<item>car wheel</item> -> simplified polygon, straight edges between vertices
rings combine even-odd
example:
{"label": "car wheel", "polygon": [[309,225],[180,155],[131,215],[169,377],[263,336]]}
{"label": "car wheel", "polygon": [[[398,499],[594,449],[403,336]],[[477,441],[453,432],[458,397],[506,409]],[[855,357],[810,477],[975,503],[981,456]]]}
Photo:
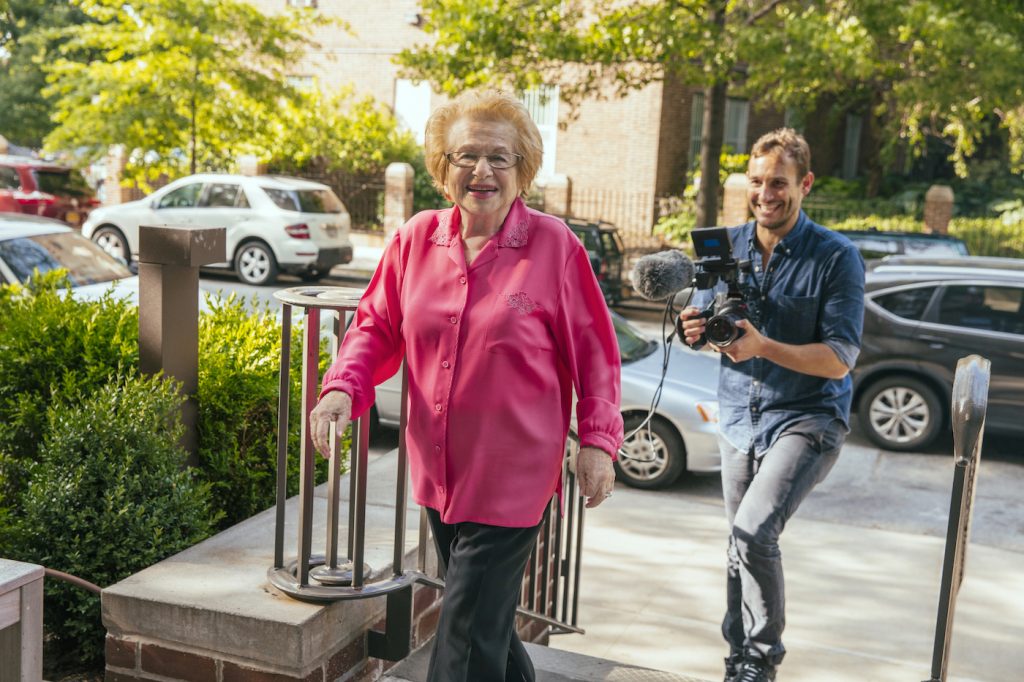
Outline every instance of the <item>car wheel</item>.
{"label": "car wheel", "polygon": [[122,232],[116,226],[101,226],[92,236],[92,240],[107,253],[115,258],[120,259],[127,263],[131,260],[127,241]]}
{"label": "car wheel", "polygon": [[931,443],[939,433],[943,420],[943,413],[940,401],[934,390],[920,380],[905,376],[893,376],[882,379],[871,385],[863,392],[858,405],[858,417],[868,438],[881,448],[896,451],[909,451],[921,449]]}
{"label": "car wheel", "polygon": [[675,482],[685,469],[685,447],[678,433],[666,422],[656,417],[636,432],[632,433],[643,421],[646,415],[635,415],[624,419],[624,427],[627,438],[624,442],[615,465],[617,478],[630,486],[645,489],[663,488]]}
{"label": "car wheel", "polygon": [[269,247],[264,242],[252,241],[241,245],[236,253],[234,263],[236,275],[241,282],[251,285],[263,285],[273,283],[277,279],[278,269],[275,258]]}

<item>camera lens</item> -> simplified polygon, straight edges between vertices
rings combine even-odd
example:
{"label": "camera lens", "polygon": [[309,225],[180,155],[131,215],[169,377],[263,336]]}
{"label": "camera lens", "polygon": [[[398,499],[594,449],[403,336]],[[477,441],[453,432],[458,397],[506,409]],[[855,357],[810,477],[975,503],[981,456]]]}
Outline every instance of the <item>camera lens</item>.
{"label": "camera lens", "polygon": [[741,301],[734,299],[729,299],[721,305],[716,307],[715,314],[707,322],[705,328],[705,334],[708,342],[719,347],[725,347],[729,345],[742,335],[743,330],[736,326],[736,322],[747,317],[745,304]]}
{"label": "camera lens", "polygon": [[738,338],[740,330],[734,323],[734,319],[741,319],[737,316],[727,314],[725,315],[717,315],[708,320],[705,328],[705,332],[708,342],[720,347],[726,347]]}

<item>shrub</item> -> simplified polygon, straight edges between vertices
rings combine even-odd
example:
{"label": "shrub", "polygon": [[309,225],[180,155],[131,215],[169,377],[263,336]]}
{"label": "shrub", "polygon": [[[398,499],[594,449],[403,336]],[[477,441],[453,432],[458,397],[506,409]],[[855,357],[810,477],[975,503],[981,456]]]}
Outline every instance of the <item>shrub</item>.
{"label": "shrub", "polygon": [[[200,474],[213,488],[215,507],[223,514],[222,525],[231,525],[273,505],[276,498],[277,444],[277,424],[281,343],[281,326],[267,305],[249,304],[233,295],[225,299],[209,301],[209,311],[200,319],[199,354],[198,418]],[[298,491],[301,394],[301,326],[292,327],[288,449],[289,455],[289,495]],[[317,455],[317,482],[326,480],[326,461]],[[326,362],[326,354],[322,354],[321,365]]]}
{"label": "shrub", "polygon": [[[32,479],[21,500],[21,512],[15,520],[4,548],[15,558],[62,570],[104,587],[208,537],[214,524],[208,485],[196,482],[184,465],[186,454],[178,444],[183,430],[178,416],[181,400],[175,384],[158,377],[127,377],[113,381],[82,400],[58,399],[47,411],[38,463],[32,466]],[[92,667],[102,665],[104,632],[100,619],[99,597],[63,582],[47,580],[46,584],[45,615],[49,664]]]}
{"label": "shrub", "polygon": [[11,506],[18,493],[27,484],[25,467],[36,458],[40,437],[44,431],[47,407],[55,400],[70,400],[87,395],[109,382],[114,376],[135,374],[138,366],[138,316],[136,307],[109,296],[94,302],[76,301],[68,293],[70,287],[62,270],[34,277],[27,286],[0,287],[0,447],[0,509]]}

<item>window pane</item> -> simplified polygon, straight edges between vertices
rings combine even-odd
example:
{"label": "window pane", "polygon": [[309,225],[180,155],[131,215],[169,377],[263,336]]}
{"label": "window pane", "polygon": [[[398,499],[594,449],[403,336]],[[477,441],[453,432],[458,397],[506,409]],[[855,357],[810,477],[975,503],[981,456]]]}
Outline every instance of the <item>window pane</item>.
{"label": "window pane", "polygon": [[83,176],[75,171],[47,170],[34,170],[33,173],[39,190],[46,193],[67,196],[85,196],[89,194],[89,188]]}
{"label": "window pane", "polygon": [[66,269],[73,286],[106,282],[132,276],[127,267],[112,258],[89,240],[76,233],[64,232],[0,241],[0,257],[22,284],[37,270],[42,273],[58,269]]}
{"label": "window pane", "polygon": [[1019,334],[1024,333],[1024,318],[1021,313],[1022,290],[1010,287],[991,287],[964,285],[947,287],[940,306],[939,319],[942,324]]}
{"label": "window pane", "polygon": [[20,178],[17,171],[13,168],[7,167],[0,167],[0,189],[19,189],[20,185]]}
{"label": "window pane", "polygon": [[344,208],[339,198],[330,190],[292,190],[263,187],[264,192],[278,207],[284,210],[311,213],[340,213]]}
{"label": "window pane", "polygon": [[202,185],[201,183],[192,183],[172,191],[161,199],[158,208],[190,208],[195,207]]}
{"label": "window pane", "polygon": [[210,207],[234,207],[239,190],[239,186],[234,184],[213,183],[207,186],[206,194],[199,206]]}
{"label": "window pane", "polygon": [[876,297],[875,302],[894,315],[911,320],[920,320],[935,291],[935,287],[921,287],[899,291]]}

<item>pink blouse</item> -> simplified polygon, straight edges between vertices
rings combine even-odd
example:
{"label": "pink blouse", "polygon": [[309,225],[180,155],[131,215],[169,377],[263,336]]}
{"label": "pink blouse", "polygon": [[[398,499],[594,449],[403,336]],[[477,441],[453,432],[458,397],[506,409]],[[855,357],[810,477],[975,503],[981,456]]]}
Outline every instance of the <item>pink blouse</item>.
{"label": "pink blouse", "polygon": [[499,232],[486,244],[468,268],[462,251],[459,208],[418,213],[392,238],[364,295],[337,358],[324,377],[321,394],[340,389],[353,397],[353,418],[362,414],[375,402],[375,386],[396,373],[404,357],[408,365],[408,446],[413,496],[419,504],[438,510],[444,523],[474,522],[509,527],[537,525],[552,495],[561,489],[561,469],[574,389],[576,396],[577,429],[582,443],[615,454],[624,438],[620,405],[620,358],[612,322],[587,254],[578,238],[559,219],[528,208],[517,198]]}

